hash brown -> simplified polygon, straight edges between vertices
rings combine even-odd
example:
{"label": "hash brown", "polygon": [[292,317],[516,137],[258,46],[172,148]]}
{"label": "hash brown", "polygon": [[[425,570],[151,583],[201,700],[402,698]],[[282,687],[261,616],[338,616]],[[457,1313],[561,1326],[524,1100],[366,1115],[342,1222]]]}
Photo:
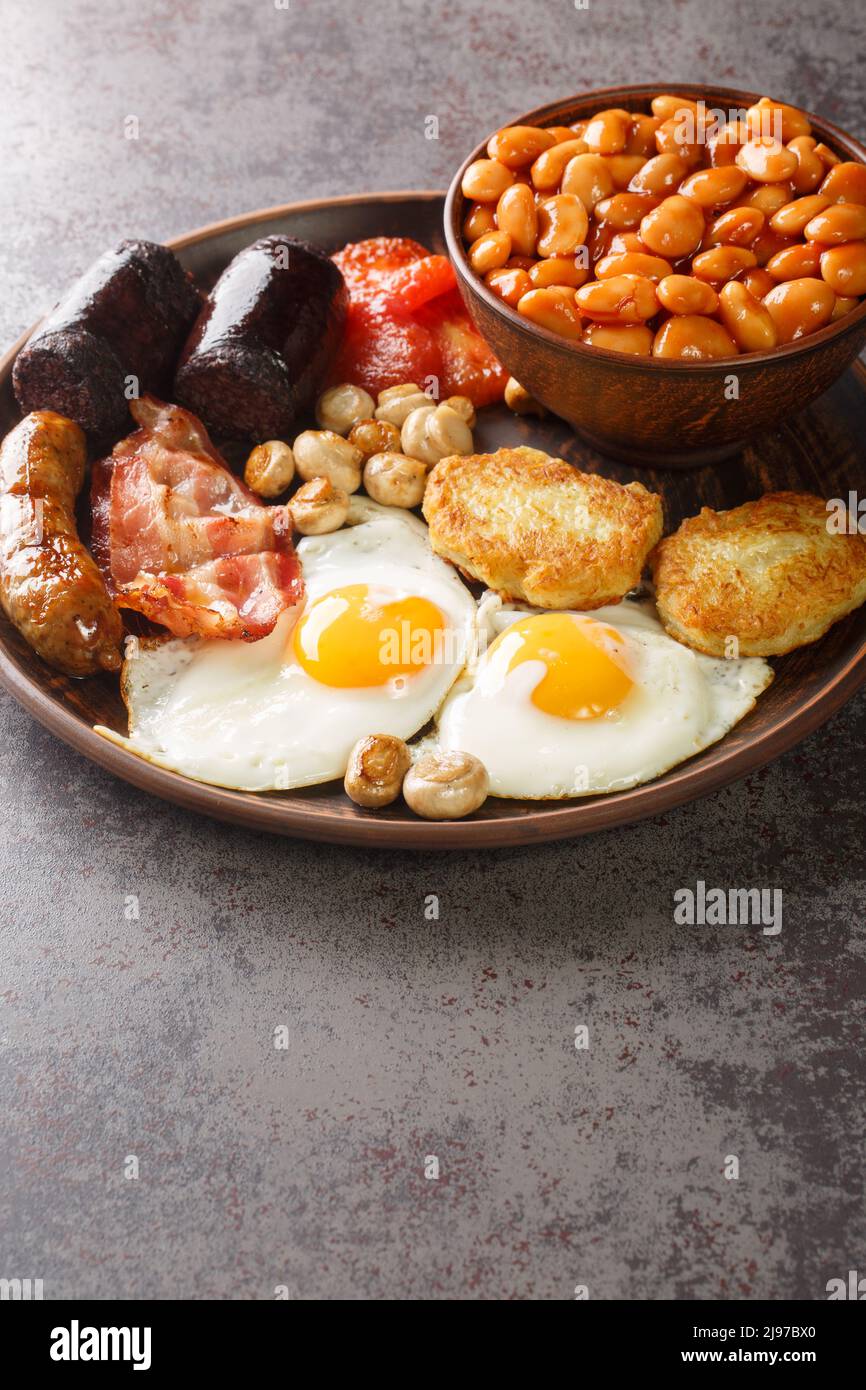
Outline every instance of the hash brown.
{"label": "hash brown", "polygon": [[832,625],[866,601],[866,536],[834,533],[828,528],[828,507],[821,498],[808,494],[780,491],[722,513],[704,507],[698,516],[685,520],[677,532],[661,541],[651,558],[658,610],[667,631],[682,643],[711,656],[730,656],[730,638],[737,638],[739,656],[778,656],[820,639]]}
{"label": "hash brown", "polygon": [[639,583],[647,557],[661,535],[663,522],[661,499],[636,482],[625,486],[600,476],[581,473],[567,462],[530,448],[502,448],[495,453],[447,457],[430,472],[422,508],[434,551],[507,600],[522,601],[539,608],[590,610],[618,601]]}

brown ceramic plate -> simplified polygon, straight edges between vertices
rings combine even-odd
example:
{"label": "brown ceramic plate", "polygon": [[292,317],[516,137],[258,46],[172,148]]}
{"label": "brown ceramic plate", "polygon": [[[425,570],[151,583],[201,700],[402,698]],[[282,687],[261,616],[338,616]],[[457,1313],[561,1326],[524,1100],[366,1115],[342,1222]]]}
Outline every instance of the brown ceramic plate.
{"label": "brown ceramic plate", "polygon": [[[400,802],[380,813],[363,812],[347,799],[338,783],[307,791],[257,795],[216,789],[150,765],[92,732],[96,722],[125,731],[125,715],[115,680],[105,677],[73,682],[44,666],[0,614],[0,679],[22,706],[59,737],[97,763],[136,786],[182,806],[233,823],[309,839],[368,846],[434,848],[519,845],[574,836],[652,816],[713,791],[776,758],[826,720],[866,679],[866,608],[836,626],[820,643],[776,661],[776,679],[752,712],[723,741],[651,783],[624,793],[565,802],[537,803],[490,799],[477,815],[460,823],[428,823],[414,817]],[[842,498],[866,485],[857,445],[866,425],[866,372],[858,364],[793,422],[755,440],[737,460],[689,472],[637,471],[594,453],[557,419],[523,421],[500,406],[483,412],[475,435],[479,450],[526,442],[624,482],[636,478],[664,495],[669,529],[703,504],[727,508],[770,489],[791,488]],[[203,285],[209,283],[239,249],[260,235],[282,230],[334,250],[350,240],[383,234],[411,236],[442,252],[443,194],[391,193],[284,206],[219,223],[170,243]],[[23,339],[0,361],[0,428],[4,434],[19,418],[11,389],[11,367]]]}

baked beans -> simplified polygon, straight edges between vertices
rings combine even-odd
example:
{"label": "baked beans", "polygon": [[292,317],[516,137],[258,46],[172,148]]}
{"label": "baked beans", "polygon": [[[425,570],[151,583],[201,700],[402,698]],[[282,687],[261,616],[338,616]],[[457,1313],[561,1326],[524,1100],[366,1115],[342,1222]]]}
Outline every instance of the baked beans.
{"label": "baked beans", "polygon": [[769,225],[775,231],[784,236],[798,236],[802,234],[806,226],[812,219],[831,205],[833,200],[821,194],[801,197],[780,207],[769,219]]}
{"label": "baked beans", "polygon": [[702,148],[698,134],[688,122],[678,117],[663,122],[656,131],[655,136],[657,152],[676,154],[683,158],[691,167],[701,162]]}
{"label": "baked beans", "polygon": [[595,207],[596,216],[608,227],[618,232],[633,230],[639,226],[645,216],[656,204],[657,200],[646,195],[626,192],[621,192],[603,200]]}
{"label": "baked beans", "polygon": [[839,244],[866,238],[866,206],[854,203],[838,203],[813,217],[804,227],[804,235],[808,241],[814,241],[824,244]]}
{"label": "baked beans", "polygon": [[856,307],[859,301],[856,297],[847,297],[837,295],[833,312],[831,316],[831,323],[842,317]]}
{"label": "baked beans", "polygon": [[775,134],[778,129],[778,137],[785,145],[794,138],[811,135],[811,125],[805,114],[793,106],[773,101],[767,97],[763,97],[746,111],[746,125],[754,133],[760,135],[767,133]]}
{"label": "baked beans", "polygon": [[744,270],[754,267],[757,263],[755,254],[747,248],[730,245],[719,245],[695,255],[692,261],[692,272],[695,277],[713,284],[722,284],[738,275]]}
{"label": "baked beans", "polygon": [[820,276],[820,266],[822,247],[817,243],[797,243],[775,253],[766,263],[766,269],[776,281],[782,281],[799,278]]}
{"label": "baked beans", "polygon": [[620,254],[627,252],[647,253],[647,249],[636,232],[620,232],[611,236],[606,255]]}
{"label": "baked beans", "polygon": [[488,271],[484,278],[487,285],[501,298],[512,307],[516,307],[523,295],[532,290],[534,284],[526,271],[520,268],[506,266]]}
{"label": "baked beans", "polygon": [[640,154],[645,160],[656,153],[655,132],[661,123],[659,117],[640,114],[633,115],[626,150],[626,154]]}
{"label": "baked beans", "polygon": [[551,257],[535,262],[528,270],[528,276],[532,287],[540,288],[555,285],[574,288],[578,288],[588,280],[590,273],[589,268],[580,265],[574,257]]}
{"label": "baked beans", "polygon": [[738,353],[734,340],[722,324],[710,317],[701,315],[676,315],[667,320],[655,335],[652,354],[656,357],[690,360],[704,360],[734,356]]}
{"label": "baked beans", "polygon": [[765,266],[774,255],[795,243],[794,239],[781,236],[769,227],[765,228],[753,242],[750,248],[754,254],[757,266]]}
{"label": "baked beans", "polygon": [[624,274],[641,275],[657,283],[672,273],[672,267],[666,259],[637,251],[625,251],[611,254],[598,261],[595,267],[596,279],[601,280]]}
{"label": "baked beans", "polygon": [[719,296],[719,314],[723,324],[742,352],[766,351],[775,347],[779,341],[774,319],[765,305],[749,291],[745,284],[733,279],[723,286]]}
{"label": "baked beans", "polygon": [[866,242],[861,241],[828,248],[822,251],[820,266],[822,278],[833,288],[837,295],[848,297],[866,295]]}
{"label": "baked beans", "polygon": [[511,126],[501,130],[488,141],[487,152],[491,160],[497,161],[510,169],[518,169],[533,163],[541,153],[555,143],[555,138],[549,131],[539,127],[527,126]]}
{"label": "baked beans", "polygon": [[734,164],[739,150],[750,138],[750,132],[746,124],[740,120],[727,123],[714,133],[709,134],[707,140],[707,149],[711,167],[724,167]]}
{"label": "baked beans", "polygon": [[786,281],[776,286],[763,300],[774,320],[780,343],[788,343],[817,330],[829,322],[835,306],[835,293],[829,284],[822,279],[807,277]]}
{"label": "baked beans", "polygon": [[694,252],[703,238],[706,224],[701,208],[688,198],[675,194],[664,199],[658,206],[647,213],[640,222],[640,235],[643,242],[654,252],[667,258],[678,259]]}
{"label": "baked beans", "polygon": [[828,172],[820,187],[820,192],[834,202],[850,202],[866,204],[866,166],[850,161],[836,163]]}
{"label": "baked beans", "polygon": [[819,157],[827,170],[841,162],[840,157],[833,152],[825,143],[819,142],[815,147],[815,152]]}
{"label": "baked beans", "polygon": [[461,187],[465,197],[481,203],[496,203],[506,188],[513,183],[514,177],[510,169],[506,165],[495,159],[479,159],[470,164],[464,174]]}
{"label": "baked beans", "polygon": [[603,156],[587,153],[574,156],[565,167],[561,184],[561,192],[574,195],[580,198],[588,212],[592,212],[598,202],[610,196],[614,190],[613,177]]}
{"label": "baked beans", "polygon": [[622,274],[588,283],[576,291],[575,299],[578,309],[586,316],[598,321],[612,323],[640,323],[654,317],[658,311],[658,303],[655,286],[651,280],[644,276],[632,274]]}
{"label": "baked beans", "polygon": [[816,143],[811,136],[801,136],[790,141],[788,148],[796,155],[798,166],[792,177],[792,183],[796,193],[805,194],[814,190],[825,176],[825,167],[820,157],[816,152]]}
{"label": "baked beans", "polygon": [[632,176],[629,185],[630,192],[647,194],[662,197],[676,189],[688,173],[688,165],[678,154],[661,154],[653,157],[644,162],[641,169]]}
{"label": "baked beans", "polygon": [[762,211],[768,218],[791,200],[793,193],[792,184],[764,184],[752,189],[742,200],[740,205],[749,207]]}
{"label": "baked beans", "polygon": [[771,137],[759,136],[749,141],[738,151],[735,163],[752,180],[763,183],[775,183],[789,179],[798,168],[796,155],[785,146]]}
{"label": "baked beans", "polygon": [[515,183],[503,192],[496,206],[495,218],[498,228],[509,234],[514,252],[520,256],[532,257],[535,251],[538,238],[538,215],[535,200],[531,190],[527,185]]}
{"label": "baked beans", "polygon": [[619,154],[606,157],[606,162],[616,190],[625,190],[629,188],[631,179],[644,167],[646,161],[641,155]]}
{"label": "baked beans", "polygon": [[654,117],[662,122],[684,116],[697,117],[698,107],[696,102],[678,95],[660,94],[652,99],[651,108]]}
{"label": "baked beans", "polygon": [[651,354],[653,342],[653,332],[644,325],[609,324],[598,321],[589,323],[583,333],[583,341],[593,346],[611,350],[646,356]]}
{"label": "baked beans", "polygon": [[631,119],[629,113],[617,110],[608,110],[597,113],[587,124],[582,136],[590,152],[602,155],[612,155],[624,151],[627,143]]}
{"label": "baked beans", "polygon": [[482,234],[471,246],[468,253],[470,263],[477,274],[484,275],[491,270],[504,266],[511,253],[511,239],[507,232],[497,230]]}
{"label": "baked beans", "polygon": [[731,203],[745,190],[749,182],[749,175],[735,164],[698,170],[687,177],[679,186],[680,195],[692,198],[702,208],[712,208]]}
{"label": "baked beans", "polygon": [[717,245],[748,246],[764,228],[766,218],[763,212],[756,208],[746,207],[735,207],[718,215],[708,228],[704,240],[706,248]]}
{"label": "baked beans", "polygon": [[585,244],[588,227],[588,215],[580,198],[571,194],[558,194],[539,202],[537,212],[538,222],[537,253],[544,258],[552,256],[561,257],[575,253],[580,245]]}
{"label": "baked beans", "polygon": [[738,282],[743,284],[755,298],[762,300],[770,290],[774,288],[777,282],[765,268],[755,268],[747,270],[737,277]]}
{"label": "baked beans", "polygon": [[555,144],[546,150],[533,162],[530,172],[532,183],[536,190],[543,192],[558,190],[567,164],[576,156],[588,152],[586,144],[582,139],[573,138]]}
{"label": "baked beans", "polygon": [[470,244],[478,239],[484,232],[496,230],[497,226],[495,207],[489,204],[476,203],[471,204],[463,223],[463,232],[464,240]]}
{"label": "baked beans", "polygon": [[658,94],[642,113],[609,107],[566,126],[508,125],[489,139],[485,157],[473,161],[463,174],[463,235],[470,265],[500,299],[536,324],[591,346],[661,359],[702,360],[764,350],[796,340],[851,312],[866,292],[866,165],[844,159],[813,135],[808,117],[794,106],[765,97],[721,125],[710,106],[673,94]]}
{"label": "baked beans", "polygon": [[567,338],[580,339],[582,332],[582,322],[574,302],[575,291],[561,286],[550,286],[531,290],[520,299],[517,306],[517,311],[535,323]]}
{"label": "baked beans", "polygon": [[710,284],[690,276],[672,273],[658,284],[657,295],[662,306],[674,315],[695,315],[715,313],[719,305],[719,297]]}

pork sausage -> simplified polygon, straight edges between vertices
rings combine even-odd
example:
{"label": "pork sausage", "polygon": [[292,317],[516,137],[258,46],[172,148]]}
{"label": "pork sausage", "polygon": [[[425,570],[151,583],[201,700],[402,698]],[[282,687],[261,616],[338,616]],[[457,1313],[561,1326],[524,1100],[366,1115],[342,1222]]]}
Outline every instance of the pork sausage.
{"label": "pork sausage", "polygon": [[342,337],[348,296],[341,272],[329,258],[312,246],[278,234],[262,238],[238,254],[222,274],[203,307],[184,348],[175,379],[175,399],[199,416],[215,438],[260,441],[288,438],[299,417],[310,408]]}
{"label": "pork sausage", "polygon": [[176,361],[202,300],[170,249],[147,241],[127,240],[98,259],[68,292],[31,337],[16,360],[13,375],[14,390],[22,413],[49,408],[77,422],[96,443],[107,443],[122,435],[128,423],[128,398],[148,392],[163,393],[169,388]]}
{"label": "pork sausage", "polygon": [[6,615],[41,658],[71,677],[121,669],[122,619],[110,599],[98,567],[77,536],[74,501],[84,481],[86,453],[85,436],[76,422],[48,410],[29,414],[5,439],[0,447],[0,603]]}

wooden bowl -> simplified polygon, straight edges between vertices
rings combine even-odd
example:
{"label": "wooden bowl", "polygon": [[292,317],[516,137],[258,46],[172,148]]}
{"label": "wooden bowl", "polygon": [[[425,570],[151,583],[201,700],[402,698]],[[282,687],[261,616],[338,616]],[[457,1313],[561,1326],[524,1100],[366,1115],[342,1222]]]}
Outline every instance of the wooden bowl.
{"label": "wooden bowl", "polygon": [[[570,341],[527,320],[489,289],[470,267],[461,235],[466,203],[460,185],[467,165],[486,154],[487,138],[469,156],[453,180],[446,199],[445,236],[463,297],[479,328],[509,371],[543,404],[570,423],[594,448],[630,462],[647,466],[681,467],[714,462],[739,452],[745,440],[787,418],[823,393],[845,371],[866,342],[866,299],[848,315],[808,337],[770,351],[705,362],[684,362],[634,357]],[[642,84],[596,90],[543,106],[516,118],[511,124],[569,125],[607,106],[649,112],[651,98],[661,91],[704,100],[709,107],[727,110],[750,106],[759,95],[728,88],[709,88],[688,84]],[[814,135],[848,159],[866,163],[866,148],[840,129],[809,113]]]}

